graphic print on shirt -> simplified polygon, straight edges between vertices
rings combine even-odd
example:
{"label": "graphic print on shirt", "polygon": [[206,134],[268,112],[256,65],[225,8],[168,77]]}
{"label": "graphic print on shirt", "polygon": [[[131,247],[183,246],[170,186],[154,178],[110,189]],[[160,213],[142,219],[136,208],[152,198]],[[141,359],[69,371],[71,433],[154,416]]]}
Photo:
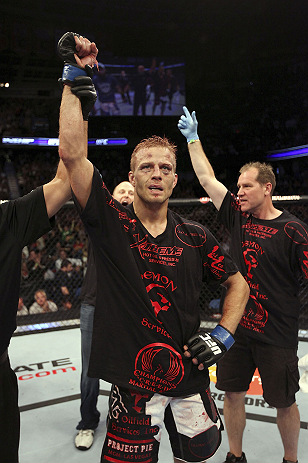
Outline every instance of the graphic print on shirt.
{"label": "graphic print on shirt", "polygon": [[120,463],[124,461],[147,462],[153,461],[152,457],[152,453],[157,453],[158,449],[158,443],[155,437],[159,431],[159,427],[152,424],[151,414],[147,414],[146,405],[153,398],[153,393],[141,393],[137,391],[126,389],[120,389],[114,384],[111,390],[109,401],[109,411],[107,427],[107,433],[103,448],[103,454],[106,460]]}
{"label": "graphic print on shirt", "polygon": [[[294,221],[290,221],[285,225],[284,230],[288,237],[295,243],[301,245],[308,246],[308,234],[305,228],[299,223]],[[300,259],[300,265],[305,279],[308,279],[308,251],[303,251],[303,255]]]}
{"label": "graphic print on shirt", "polygon": [[[222,277],[222,273],[225,273],[224,268],[223,261],[224,263],[224,256],[216,252],[219,250],[219,246],[215,245],[212,250],[208,255],[208,256],[211,260],[207,262],[202,265],[206,265],[210,266],[210,268],[211,272],[218,276],[220,278]],[[210,265],[209,264],[210,261]]]}
{"label": "graphic print on shirt", "polygon": [[290,221],[285,225],[284,229],[286,234],[297,244],[308,245],[308,234],[304,227],[299,223],[294,221]]}
{"label": "graphic print on shirt", "polygon": [[[112,197],[108,199],[108,195],[106,198],[106,202],[107,204],[118,212],[118,216],[120,221],[122,221],[122,224],[125,231],[128,232],[130,228],[134,231],[136,227],[136,220],[134,219],[130,219],[125,211],[119,209],[116,204],[114,198]],[[103,188],[104,188],[108,191],[106,186],[103,182]]]}
{"label": "graphic print on shirt", "polygon": [[137,248],[139,252],[142,259],[146,260],[151,263],[156,263],[162,265],[170,266],[174,267],[179,262],[179,258],[182,254],[183,248],[175,246],[168,247],[164,246],[161,247],[156,244],[149,241],[147,233],[142,239],[138,233],[134,235],[135,243],[131,244],[131,249]]}
{"label": "graphic print on shirt", "polygon": [[248,303],[240,323],[243,327],[262,333],[264,332],[264,328],[268,320],[268,312],[263,308],[262,300],[268,300],[267,295],[260,292],[259,283],[255,284],[253,280],[254,274],[254,269],[257,269],[260,259],[264,253],[262,246],[254,239],[268,239],[275,235],[279,231],[277,229],[259,224],[253,224],[249,220],[243,227],[245,237],[242,243],[244,261],[247,271],[245,278],[250,288],[250,294]]}
{"label": "graphic print on shirt", "polygon": [[[150,291],[154,289],[154,298],[153,295],[153,290],[151,293],[150,297],[151,303],[154,309],[154,313],[159,323],[163,323],[158,319],[158,315],[161,310],[163,311],[167,311],[171,306],[171,304],[168,299],[168,295],[164,286],[158,284],[152,283],[145,287],[148,294]],[[156,300],[152,299],[156,298]]]}
{"label": "graphic print on shirt", "polygon": [[145,346],[138,352],[135,361],[134,378],[131,378],[129,384],[134,387],[139,386],[137,387],[162,394],[166,393],[168,391],[175,389],[182,380],[184,376],[184,369],[183,360],[181,354],[175,350],[172,346],[164,343],[153,343]]}
{"label": "graphic print on shirt", "polygon": [[206,235],[204,230],[202,227],[195,224],[184,223],[182,224],[178,224],[175,228],[175,233],[178,239],[183,243],[188,246],[195,248],[203,246],[206,240]]}

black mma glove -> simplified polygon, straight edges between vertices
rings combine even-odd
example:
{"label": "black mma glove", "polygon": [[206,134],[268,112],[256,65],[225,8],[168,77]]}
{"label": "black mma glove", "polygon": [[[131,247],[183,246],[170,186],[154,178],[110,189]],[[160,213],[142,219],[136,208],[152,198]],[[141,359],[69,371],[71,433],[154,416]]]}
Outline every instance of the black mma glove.
{"label": "black mma glove", "polygon": [[234,343],[234,339],[231,333],[225,328],[218,324],[210,334],[204,331],[199,331],[186,342],[188,348],[188,352],[190,353],[192,358],[196,358],[198,360],[198,364],[202,364],[207,368],[219,361],[222,357],[233,344]]}
{"label": "black mma glove", "polygon": [[80,100],[82,109],[83,119],[86,121],[88,121],[90,111],[91,111],[97,98],[96,90],[93,83],[91,78],[88,76],[77,76],[74,80],[72,85],[71,90]]}
{"label": "black mma glove", "polygon": [[74,56],[76,52],[76,46],[74,36],[80,37],[80,34],[75,33],[71,32],[66,32],[60,39],[57,46],[57,51],[59,56],[64,62],[64,66],[62,76],[62,82],[63,84],[67,83],[71,84],[77,76],[87,76],[92,77],[93,73],[91,66],[87,65],[83,68],[78,65]]}

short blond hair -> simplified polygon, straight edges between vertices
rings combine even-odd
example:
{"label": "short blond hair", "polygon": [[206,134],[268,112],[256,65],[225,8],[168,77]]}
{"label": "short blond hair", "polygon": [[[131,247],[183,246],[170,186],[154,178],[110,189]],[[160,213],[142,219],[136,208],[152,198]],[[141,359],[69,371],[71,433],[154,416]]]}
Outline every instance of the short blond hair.
{"label": "short blond hair", "polygon": [[133,152],[131,156],[130,166],[130,170],[134,172],[136,155],[140,150],[155,147],[159,147],[167,149],[170,151],[174,158],[174,168],[176,168],[176,158],[177,146],[166,137],[162,137],[154,135],[145,139],[138,143]]}
{"label": "short blond hair", "polygon": [[40,293],[42,293],[47,299],[47,295],[45,290],[43,289],[40,289],[36,290],[34,294],[34,298],[36,298],[37,294]]}
{"label": "short blond hair", "polygon": [[249,162],[242,166],[239,172],[241,174],[252,168],[256,168],[258,170],[258,174],[256,180],[256,181],[262,185],[264,185],[267,183],[272,183],[271,197],[276,187],[276,180],[275,175],[273,169],[273,167],[269,164],[258,162]]}

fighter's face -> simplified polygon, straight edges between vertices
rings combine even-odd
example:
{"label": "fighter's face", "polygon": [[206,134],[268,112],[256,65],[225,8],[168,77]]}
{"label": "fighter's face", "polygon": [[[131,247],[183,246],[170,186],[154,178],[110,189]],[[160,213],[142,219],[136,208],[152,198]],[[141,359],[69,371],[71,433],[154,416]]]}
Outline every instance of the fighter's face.
{"label": "fighter's face", "polygon": [[134,196],[134,189],[131,183],[127,182],[122,182],[114,189],[113,196],[113,197],[123,205],[126,206],[129,204],[133,202]]}
{"label": "fighter's face", "polygon": [[129,173],[129,177],[130,181],[135,188],[135,196],[147,203],[162,203],[170,197],[177,182],[177,175],[175,172],[175,160],[174,156],[168,149],[160,147],[154,147],[150,148],[142,149],[136,153],[134,165],[134,171]]}
{"label": "fighter's face", "polygon": [[256,213],[263,205],[266,197],[270,194],[269,185],[271,184],[261,185],[256,179],[258,175],[258,170],[255,168],[251,168],[241,174],[238,180],[238,196],[242,212]]}

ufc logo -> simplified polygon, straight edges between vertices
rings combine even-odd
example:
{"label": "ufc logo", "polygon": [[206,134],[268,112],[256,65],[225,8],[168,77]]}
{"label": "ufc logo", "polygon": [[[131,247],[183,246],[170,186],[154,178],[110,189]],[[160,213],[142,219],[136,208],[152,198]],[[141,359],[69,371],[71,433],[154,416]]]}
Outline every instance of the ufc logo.
{"label": "ufc logo", "polygon": [[202,335],[200,334],[199,336],[204,342],[212,351],[214,355],[218,355],[222,352],[220,348],[210,335],[206,334]]}

